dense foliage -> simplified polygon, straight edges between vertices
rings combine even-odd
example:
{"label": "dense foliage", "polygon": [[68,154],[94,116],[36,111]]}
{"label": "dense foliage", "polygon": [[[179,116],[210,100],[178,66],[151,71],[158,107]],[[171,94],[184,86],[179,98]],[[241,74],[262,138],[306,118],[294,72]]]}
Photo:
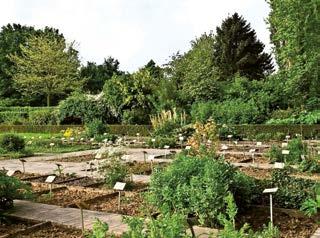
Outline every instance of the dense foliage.
{"label": "dense foliage", "polygon": [[249,202],[250,198],[246,201],[246,189],[250,190],[251,186],[241,186],[242,180],[238,181],[236,178],[238,177],[234,168],[223,161],[205,157],[194,157],[182,156],[174,160],[171,166],[163,171],[155,171],[152,177],[150,187],[150,200],[158,209],[164,213],[176,212],[184,214],[191,214],[196,216],[202,224],[211,225],[217,224],[218,220],[218,214],[225,211],[224,198],[231,190],[239,199],[242,195],[242,206]]}
{"label": "dense foliage", "polygon": [[10,177],[5,174],[5,171],[0,171],[0,210],[5,209],[11,208],[13,205],[13,200],[16,199],[21,199],[30,196],[31,192],[31,188],[24,183],[22,182],[18,179],[14,177]]}

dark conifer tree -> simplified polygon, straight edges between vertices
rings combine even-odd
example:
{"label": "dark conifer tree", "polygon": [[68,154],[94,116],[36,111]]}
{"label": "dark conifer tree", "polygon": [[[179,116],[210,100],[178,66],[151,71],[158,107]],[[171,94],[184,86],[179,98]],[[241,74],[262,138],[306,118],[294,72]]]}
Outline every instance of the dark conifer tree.
{"label": "dark conifer tree", "polygon": [[270,54],[264,53],[264,44],[257,39],[256,33],[242,16],[240,16],[235,12],[232,16],[225,19],[220,27],[217,27],[216,40],[214,47],[214,62],[216,67],[218,68],[221,79],[226,80],[230,78],[237,73],[241,76],[247,77],[250,79],[258,79],[262,78],[273,70],[272,59]]}

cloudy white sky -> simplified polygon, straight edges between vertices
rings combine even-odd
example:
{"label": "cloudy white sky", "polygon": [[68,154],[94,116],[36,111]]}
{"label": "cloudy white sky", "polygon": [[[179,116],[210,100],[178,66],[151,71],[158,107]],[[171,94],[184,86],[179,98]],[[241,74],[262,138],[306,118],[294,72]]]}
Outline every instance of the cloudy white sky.
{"label": "cloudy white sky", "polygon": [[236,11],[245,17],[256,31],[259,39],[264,42],[268,50],[270,50],[269,39],[269,34],[265,20],[269,11],[268,4],[263,0],[0,0],[0,25],[5,25],[9,23],[19,23],[25,25],[32,25],[38,28],[49,26],[59,29],[69,41],[75,40],[78,45],[82,62],[91,61],[101,63],[105,57],[111,56],[119,60],[121,69],[128,71],[133,71],[144,65],[152,58],[159,64],[167,63],[170,55],[178,51],[184,52],[190,48],[190,41],[204,32],[208,32],[215,29],[228,14],[232,14]]}

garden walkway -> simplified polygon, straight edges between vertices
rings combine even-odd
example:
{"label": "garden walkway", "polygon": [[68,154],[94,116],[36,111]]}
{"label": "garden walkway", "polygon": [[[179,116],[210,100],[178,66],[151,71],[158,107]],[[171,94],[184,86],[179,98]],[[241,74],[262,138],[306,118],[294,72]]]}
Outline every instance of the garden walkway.
{"label": "garden walkway", "polygon": [[[8,211],[6,215],[27,219],[35,220],[40,221],[49,221],[58,224],[75,227],[76,228],[81,229],[81,220],[80,209],[74,208],[63,208],[58,206],[36,203],[28,201],[18,200],[14,200],[14,208]],[[109,224],[109,231],[119,235],[128,230],[127,225],[122,222],[122,215],[109,213],[86,210],[83,210],[84,218],[84,223],[85,229],[91,229],[94,222],[95,218],[97,218]]]}
{"label": "garden walkway", "polygon": [[[21,200],[14,200],[14,208],[5,213],[5,215],[44,222],[45,221],[50,221],[50,222],[62,225],[69,226],[80,229],[82,228],[81,221],[80,209],[74,208],[63,208],[59,206],[54,205],[50,205]],[[83,210],[84,220],[84,225],[85,229],[92,229],[92,226],[96,218],[97,218],[104,222],[108,223],[109,228],[109,232],[118,235],[120,235],[128,230],[128,226],[122,222],[122,215],[118,214],[85,210]],[[216,234],[218,230],[207,228],[194,226],[193,228],[195,233],[197,237],[201,238],[205,238],[209,237],[209,234]]]}

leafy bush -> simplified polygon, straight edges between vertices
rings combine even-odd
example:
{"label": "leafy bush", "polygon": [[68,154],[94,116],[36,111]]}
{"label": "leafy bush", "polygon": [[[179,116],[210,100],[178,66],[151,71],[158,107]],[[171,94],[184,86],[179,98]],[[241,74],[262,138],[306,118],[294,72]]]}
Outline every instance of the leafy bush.
{"label": "leafy bush", "polygon": [[268,155],[272,162],[284,162],[284,156],[283,156],[281,148],[276,145],[273,144],[268,152]]}
{"label": "leafy bush", "polygon": [[139,218],[135,217],[126,217],[125,222],[129,227],[129,231],[125,232],[122,236],[122,238],[158,238],[162,237],[169,238],[191,238],[191,236],[187,235],[186,232],[187,227],[186,220],[185,216],[177,214],[164,214],[166,215],[161,215],[156,219],[152,218],[148,219],[146,223],[144,219]]}
{"label": "leafy bush", "polygon": [[306,158],[300,161],[298,169],[303,172],[320,173],[320,169],[319,158],[318,157],[314,158]]}
{"label": "leafy bush", "polygon": [[261,118],[263,114],[262,114],[254,101],[245,102],[241,100],[228,100],[230,101],[216,102],[211,102],[199,103],[192,105],[191,116],[193,121],[197,121],[204,122],[211,118],[216,122],[220,124],[235,124],[258,123],[262,123],[266,118]]}
{"label": "leafy bush", "polygon": [[137,108],[137,109],[126,110],[123,112],[122,119],[122,123],[127,124],[139,124],[137,125],[149,124],[150,122],[149,113],[145,111],[141,108]]}
{"label": "leafy bush", "polygon": [[[107,233],[109,229],[109,227],[107,223],[103,222],[96,218],[93,224],[92,231],[85,235],[86,238],[105,238]],[[107,236],[110,237],[116,237],[114,236]]]}
{"label": "leafy bush", "polygon": [[300,209],[301,210],[308,216],[310,217],[313,215],[317,214],[320,208],[320,187],[318,184],[315,189],[315,194],[313,198],[309,198],[304,201]]}
{"label": "leafy bush", "polygon": [[104,164],[100,166],[99,170],[100,171],[98,172],[104,176],[104,180],[107,187],[112,188],[115,184],[117,182],[124,182],[127,176],[128,171],[127,170],[126,166],[117,158],[110,158],[112,159],[107,160]]}
{"label": "leafy bush", "polygon": [[295,138],[290,141],[289,141],[287,149],[290,151],[289,155],[286,156],[286,162],[291,164],[295,163],[299,163],[301,160],[301,155],[306,155],[307,153],[307,146],[302,143],[304,142],[300,139],[302,138]]}
{"label": "leafy bush", "polygon": [[103,99],[95,99],[84,94],[76,93],[59,103],[59,119],[61,123],[66,124],[76,124],[87,123],[95,119],[98,119],[106,123],[108,122],[111,123],[116,119],[112,117],[111,113],[108,109],[108,105],[106,105]]}
{"label": "leafy bush", "polygon": [[[185,214],[193,214],[198,217],[201,224],[212,225],[217,224],[217,215],[225,211],[224,198],[229,191],[234,192],[243,191],[244,187],[238,189],[235,173],[235,169],[230,165],[221,160],[215,160],[210,157],[196,157],[180,156],[174,160],[172,164],[164,170],[155,170],[151,179],[149,201],[161,211],[164,213],[177,212]],[[242,207],[247,204],[241,204]]]}
{"label": "leafy bush", "polygon": [[11,208],[13,205],[13,200],[16,199],[23,199],[29,197],[31,194],[31,188],[16,178],[14,177],[10,177],[5,174],[5,171],[0,171],[0,210],[3,209]]}
{"label": "leafy bush", "polygon": [[269,222],[268,227],[266,227],[260,232],[255,232],[251,230],[249,224],[245,223],[239,230],[236,230],[235,224],[235,220],[237,213],[237,208],[233,197],[231,193],[229,193],[225,198],[224,200],[226,204],[226,214],[224,214],[220,213],[218,217],[219,221],[223,226],[223,230],[220,231],[218,235],[219,238],[228,238],[232,237],[239,238],[245,238],[249,237],[254,238],[275,238],[279,237],[280,234],[278,228],[274,226],[270,223]]}
{"label": "leafy bush", "polygon": [[289,176],[291,172],[285,169],[283,170],[277,170],[272,172],[272,176],[271,183],[268,185],[271,186],[278,187],[279,189],[274,195],[274,204],[278,207],[297,209],[301,207],[303,202],[309,198],[312,198],[314,193],[314,187],[316,186],[316,182],[309,180],[298,178],[296,178]]}
{"label": "leafy bush", "polygon": [[167,111],[163,111],[157,115],[153,116],[151,116],[151,121],[153,128],[153,133],[151,133],[155,136],[159,136],[166,137],[175,136],[176,130],[180,128],[184,125],[186,124],[186,117],[185,113],[181,113],[179,114],[175,109]]}
{"label": "leafy bush", "polygon": [[[165,137],[154,137],[156,138],[149,139],[148,139],[147,143],[150,148],[164,148],[165,144],[166,145],[170,146],[170,148],[175,148],[177,144],[175,138]],[[154,141],[152,141],[152,139],[156,140]]]}
{"label": "leafy bush", "polygon": [[89,122],[85,125],[86,129],[86,133],[89,138],[97,136],[102,135],[107,132],[107,127],[102,121],[98,119],[95,119],[90,122]]}
{"label": "leafy bush", "polygon": [[58,114],[57,113],[59,112],[49,109],[45,110],[41,109],[43,110],[38,110],[32,111],[29,113],[29,117],[28,122],[29,123],[33,125],[55,125],[59,124]]}
{"label": "leafy bush", "polygon": [[23,138],[19,136],[12,134],[4,134],[0,139],[0,148],[1,148],[8,152],[19,152],[24,150],[25,148],[25,142]]}

